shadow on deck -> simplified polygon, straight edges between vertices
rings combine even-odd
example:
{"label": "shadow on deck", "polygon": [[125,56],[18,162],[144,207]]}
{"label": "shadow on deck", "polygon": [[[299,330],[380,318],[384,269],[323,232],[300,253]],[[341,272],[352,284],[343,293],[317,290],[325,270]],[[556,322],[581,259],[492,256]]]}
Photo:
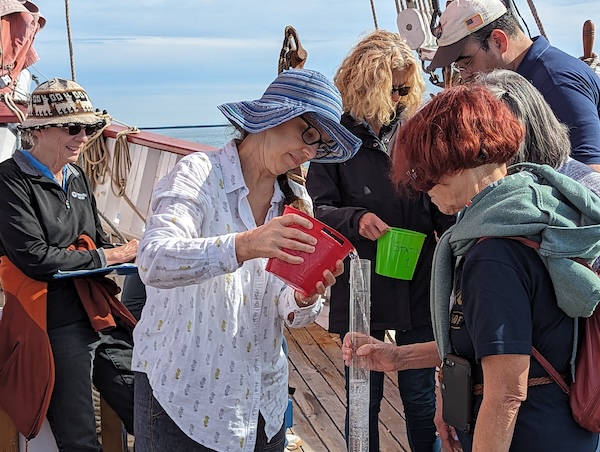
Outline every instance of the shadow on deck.
{"label": "shadow on deck", "polygon": [[[316,323],[300,329],[286,328],[285,333],[288,343],[290,370],[290,386],[296,388],[293,398],[293,426],[290,430],[302,439],[301,451],[309,452],[342,452],[346,450],[344,434],[345,404],[345,390],[344,367],[341,352],[341,342],[337,334],[331,334]],[[402,405],[397,386],[397,374],[388,372],[384,385],[384,397],[379,418],[380,450],[385,452],[410,451],[407,436]]]}

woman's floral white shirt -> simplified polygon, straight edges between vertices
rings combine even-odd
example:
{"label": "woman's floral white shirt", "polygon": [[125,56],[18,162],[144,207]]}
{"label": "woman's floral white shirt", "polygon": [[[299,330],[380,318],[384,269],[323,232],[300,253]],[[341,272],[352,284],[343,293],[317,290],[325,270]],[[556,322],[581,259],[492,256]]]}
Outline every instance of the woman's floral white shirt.
{"label": "woman's floral white shirt", "polygon": [[[276,277],[265,271],[266,259],[254,259],[238,265],[235,249],[236,233],[257,227],[247,200],[248,189],[244,181],[234,140],[219,151],[193,154],[181,159],[173,170],[156,185],[152,202],[153,214],[148,220],[138,253],[138,264],[141,278],[147,286],[147,301],[140,321],[134,330],[133,370],[147,374],[154,395],[166,412],[189,437],[215,451],[254,451],[259,410],[266,422],[266,435],[272,437],[281,429],[288,400],[288,361],[282,350],[283,326],[290,313],[295,313],[291,327],[301,327],[315,320],[322,307],[320,298],[313,306],[300,309],[294,301],[293,290]],[[283,211],[283,195],[277,183],[266,222]],[[290,182],[295,193],[311,202],[304,187]]]}

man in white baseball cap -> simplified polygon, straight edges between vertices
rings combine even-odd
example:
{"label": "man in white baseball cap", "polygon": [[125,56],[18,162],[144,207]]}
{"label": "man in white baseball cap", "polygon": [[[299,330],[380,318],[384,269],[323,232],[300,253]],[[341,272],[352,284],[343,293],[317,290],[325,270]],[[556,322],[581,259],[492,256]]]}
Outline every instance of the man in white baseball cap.
{"label": "man in white baseball cap", "polygon": [[446,7],[440,18],[440,24],[434,32],[439,46],[430,66],[431,70],[453,64],[460,71],[462,79],[468,79],[475,73],[499,68],[513,70],[528,79],[542,94],[558,118],[570,127],[571,156],[600,172],[600,78],[583,62],[550,45],[542,35],[532,39],[524,33],[515,17],[502,0],[452,0]]}

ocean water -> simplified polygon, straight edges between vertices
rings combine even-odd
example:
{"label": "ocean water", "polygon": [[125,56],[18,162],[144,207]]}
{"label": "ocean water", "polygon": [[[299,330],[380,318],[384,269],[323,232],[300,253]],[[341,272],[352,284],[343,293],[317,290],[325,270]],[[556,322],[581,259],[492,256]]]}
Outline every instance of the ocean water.
{"label": "ocean water", "polygon": [[237,135],[236,132],[232,126],[218,126],[216,127],[204,127],[182,128],[148,129],[143,129],[150,132],[168,136],[171,137],[220,148]]}

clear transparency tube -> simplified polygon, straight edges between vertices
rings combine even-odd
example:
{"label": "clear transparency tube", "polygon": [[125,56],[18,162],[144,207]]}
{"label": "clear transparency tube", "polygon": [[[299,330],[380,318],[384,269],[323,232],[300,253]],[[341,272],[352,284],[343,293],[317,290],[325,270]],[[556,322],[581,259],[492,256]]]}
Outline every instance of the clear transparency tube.
{"label": "clear transparency tube", "polygon": [[[370,372],[363,368],[363,359],[354,355],[349,373],[349,427],[348,452],[369,452],[369,400]],[[359,258],[357,254],[351,253],[350,270],[350,332],[357,332],[370,336],[370,309],[371,297],[370,293],[371,273],[371,261]],[[354,343],[355,347],[364,343]]]}

